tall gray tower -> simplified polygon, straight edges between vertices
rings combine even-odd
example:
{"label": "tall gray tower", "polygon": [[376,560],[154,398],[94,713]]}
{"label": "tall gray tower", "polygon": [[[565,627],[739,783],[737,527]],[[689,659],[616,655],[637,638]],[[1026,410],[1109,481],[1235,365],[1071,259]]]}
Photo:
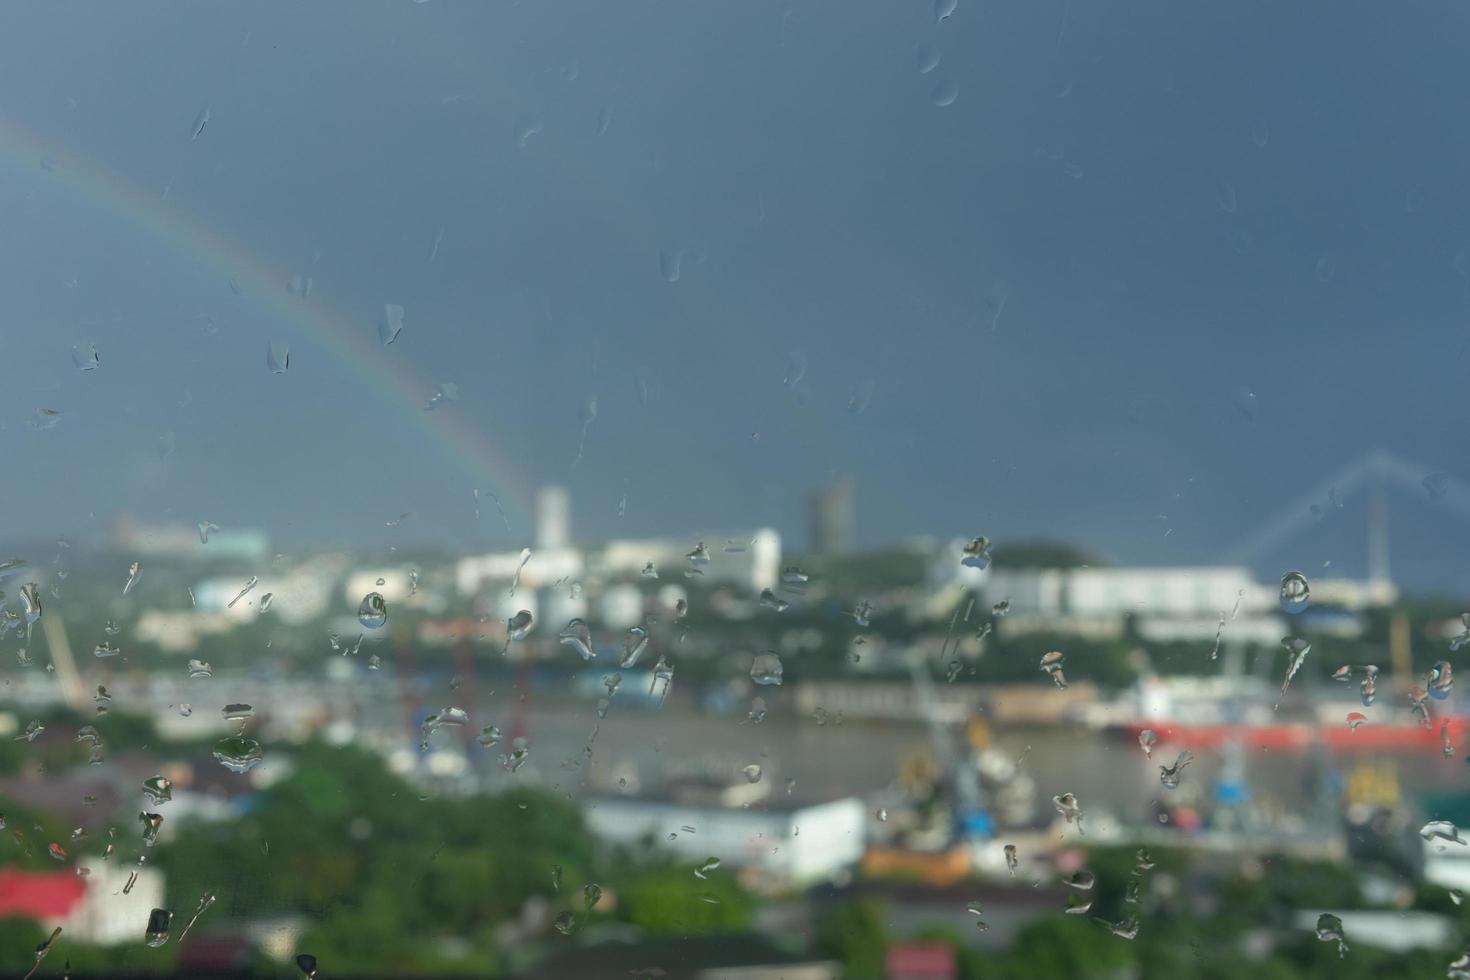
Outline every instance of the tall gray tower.
{"label": "tall gray tower", "polygon": [[842,476],[830,487],[812,495],[810,507],[809,546],[814,554],[829,555],[840,555],[852,551],[855,522],[855,489],[852,479]]}

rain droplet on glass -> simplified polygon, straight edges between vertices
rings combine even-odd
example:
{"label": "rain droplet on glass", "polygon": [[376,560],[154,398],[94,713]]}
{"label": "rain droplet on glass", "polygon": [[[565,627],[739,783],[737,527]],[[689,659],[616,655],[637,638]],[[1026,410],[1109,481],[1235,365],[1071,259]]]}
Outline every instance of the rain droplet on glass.
{"label": "rain droplet on glass", "polygon": [[959,93],[959,88],[956,82],[948,77],[941,77],[936,82],[931,92],[931,102],[938,107],[947,107],[951,105],[957,100]]}
{"label": "rain droplet on glass", "polygon": [[274,374],[284,374],[290,367],[290,355],[288,342],[282,339],[274,339],[269,342],[266,361],[268,369]]}
{"label": "rain droplet on glass", "polygon": [[773,652],[766,652],[755,655],[749,672],[751,680],[758,685],[767,686],[778,686],[782,684],[783,670],[783,665],[779,656]]}
{"label": "rain droplet on glass", "polygon": [[921,75],[925,75],[933,71],[939,64],[941,60],[941,54],[936,46],[928,42],[919,42],[915,48],[915,56],[917,69]]}
{"label": "rain droplet on glass", "polygon": [[385,599],[379,592],[368,592],[361,601],[357,613],[359,622],[367,629],[377,629],[382,627],[386,624],[388,613]]}
{"label": "rain droplet on glass", "polygon": [[100,359],[95,344],[88,343],[83,345],[76,345],[71,348],[71,356],[74,366],[81,371],[92,371],[100,366]]}

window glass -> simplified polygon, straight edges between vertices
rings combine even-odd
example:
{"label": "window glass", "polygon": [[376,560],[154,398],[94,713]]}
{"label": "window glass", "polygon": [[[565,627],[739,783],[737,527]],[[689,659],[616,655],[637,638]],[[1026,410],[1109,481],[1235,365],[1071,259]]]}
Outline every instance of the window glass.
{"label": "window glass", "polygon": [[0,536],[0,975],[72,976],[829,978],[1470,977],[1468,709],[1453,678],[1470,638],[1463,424],[1470,315],[1470,142],[1462,121],[1470,8],[1460,4],[1113,3],[1106,0],[262,2],[243,4],[15,4],[0,9],[0,343],[8,373],[0,400],[7,491]]}

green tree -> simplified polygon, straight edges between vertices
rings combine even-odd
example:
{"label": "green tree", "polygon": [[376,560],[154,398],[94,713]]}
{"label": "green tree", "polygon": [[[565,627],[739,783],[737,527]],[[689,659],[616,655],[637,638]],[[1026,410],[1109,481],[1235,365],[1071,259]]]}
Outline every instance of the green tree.
{"label": "green tree", "polygon": [[1070,980],[1109,980],[1128,976],[1136,970],[1135,949],[1130,943],[1113,936],[1094,922],[1078,917],[1057,915],[1030,923],[1019,930],[1011,946],[1000,960],[993,975],[1015,980],[1030,980],[1037,977],[1066,977]]}
{"label": "green tree", "polygon": [[755,903],[753,897],[738,885],[729,873],[714,873],[704,881],[694,877],[687,866],[662,866],[636,872],[631,879],[622,884],[619,892],[621,905],[628,920],[651,935],[676,935],[681,936],[739,931],[748,927],[753,916]]}
{"label": "green tree", "polygon": [[816,942],[822,951],[842,962],[846,977],[879,977],[883,975],[889,940],[885,909],[881,901],[874,899],[860,899],[834,905],[822,910],[816,922]]}

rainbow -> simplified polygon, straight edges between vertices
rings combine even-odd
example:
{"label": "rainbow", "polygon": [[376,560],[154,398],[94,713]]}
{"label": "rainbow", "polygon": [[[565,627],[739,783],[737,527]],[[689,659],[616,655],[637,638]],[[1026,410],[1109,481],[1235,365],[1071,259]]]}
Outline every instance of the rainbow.
{"label": "rainbow", "polygon": [[[437,387],[379,344],[373,326],[348,317],[320,301],[287,292],[289,270],[254,252],[242,242],[185,210],[169,205],[161,194],[81,156],[13,118],[0,113],[0,156],[9,156],[24,167],[36,167],[88,205],[118,218],[185,260],[220,276],[222,289],[226,284],[272,317],[293,325],[319,348],[363,380],[366,387],[381,392],[403,416],[442,449],[449,461],[466,471],[480,496],[492,495],[522,523],[529,510],[532,488],[519,467],[459,411],[427,412],[424,406]],[[261,347],[262,373],[266,351]]]}

